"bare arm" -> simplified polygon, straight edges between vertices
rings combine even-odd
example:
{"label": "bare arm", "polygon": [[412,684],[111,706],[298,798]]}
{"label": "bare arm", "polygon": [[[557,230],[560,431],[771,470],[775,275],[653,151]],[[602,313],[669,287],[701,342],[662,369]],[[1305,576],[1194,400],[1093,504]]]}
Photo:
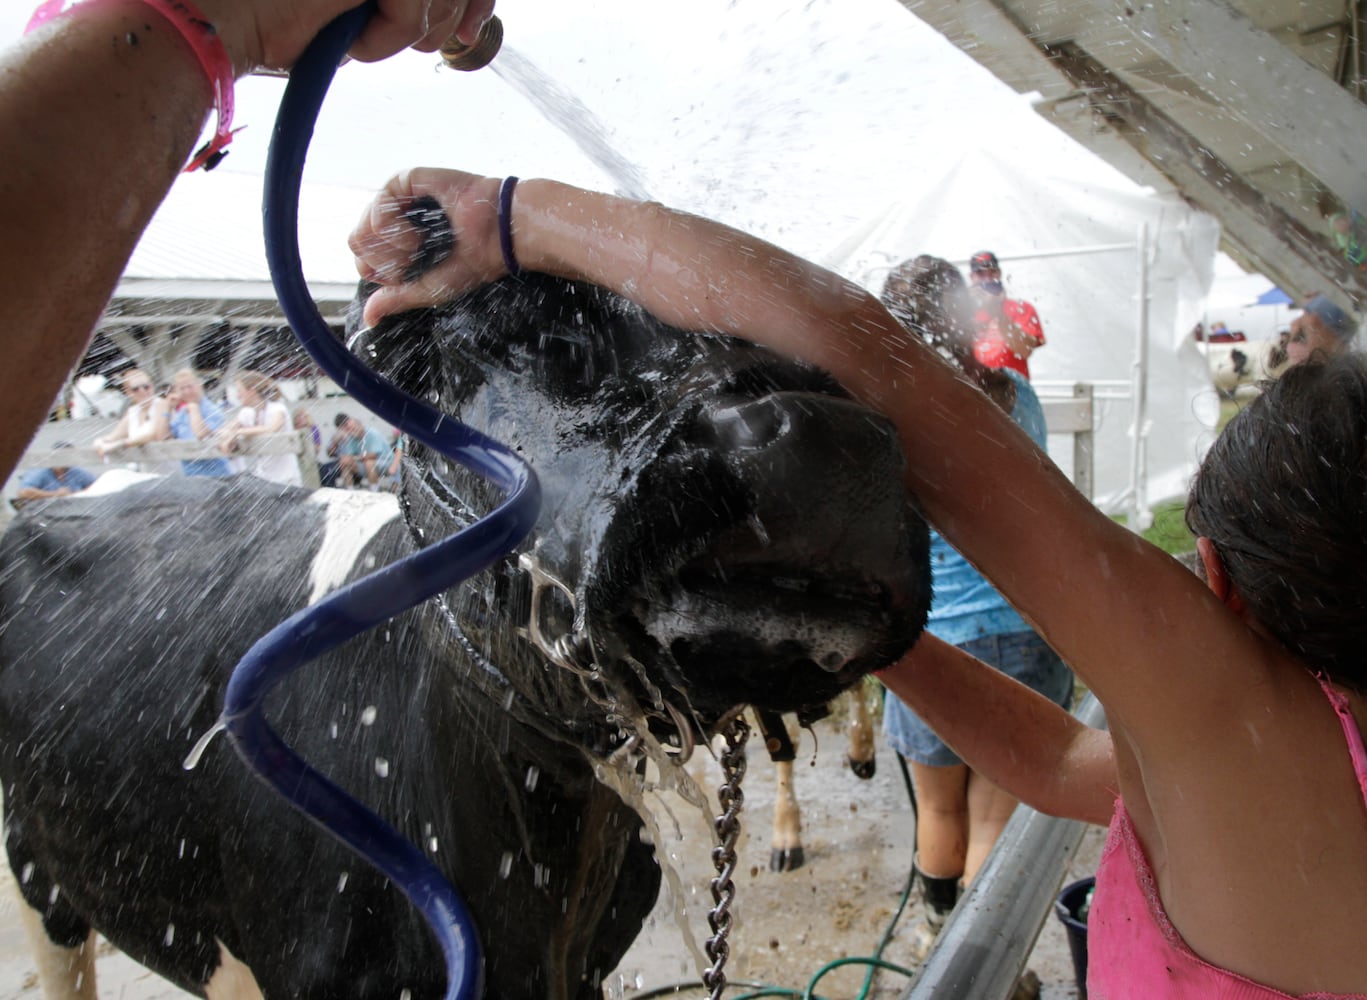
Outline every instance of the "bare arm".
{"label": "bare arm", "polygon": [[61,497],[71,495],[70,488],[62,487],[54,491],[45,490],[30,486],[25,486],[18,489],[16,493],[16,499],[22,501]]}
{"label": "bare arm", "polygon": [[[1219,673],[1253,657],[1257,642],[1184,568],[1095,509],[1015,424],[920,341],[909,337],[874,297],[849,282],[759,239],[684,213],[540,180],[519,184],[513,203],[512,232],[515,252],[522,268],[595,282],[619,292],[674,326],[740,335],[825,368],[863,401],[887,414],[897,426],[908,462],[907,480],[933,525],[992,581],[1079,673],[1107,707],[1110,725],[1166,735],[1176,721],[1209,718],[1228,689]],[[365,215],[352,238],[362,276],[383,284],[365,308],[368,323],[391,311],[431,304],[506,274],[496,233],[498,181],[450,171],[414,170],[394,179]],[[432,194],[446,207],[456,233],[458,253],[416,282],[402,281],[420,239],[401,215],[414,196]]]}
{"label": "bare arm", "polygon": [[265,417],[261,422],[247,426],[243,426],[239,423],[234,427],[233,435],[237,437],[257,436],[278,433],[284,430],[286,425],[286,416],[284,412],[278,410]]}
{"label": "bare arm", "polygon": [[1022,358],[1028,358],[1040,344],[1039,340],[1032,336],[1016,323],[1008,319],[1003,326],[1003,339],[1006,346],[1010,351]]}
{"label": "bare arm", "polygon": [[1019,357],[1028,358],[1044,341],[1043,331],[1037,312],[1031,304],[1018,300],[1015,304],[1015,315],[1008,314],[1004,309],[1003,322],[1004,341],[1007,347]]}
{"label": "bare arm", "polygon": [[213,434],[213,430],[204,419],[201,405],[195,401],[189,401],[185,405],[190,428],[196,439],[203,440]]}
{"label": "bare arm", "polygon": [[[162,15],[135,0],[119,4],[85,6],[55,20],[0,54],[0,229],[15,236],[0,246],[0,349],[7,358],[0,384],[0,469],[8,475],[88,340],[141,233],[191,152],[211,102],[210,87],[189,48]],[[200,0],[200,7],[215,24],[238,74],[260,65],[289,66],[321,26],[352,6],[355,0]],[[380,11],[352,52],[360,59],[381,59],[411,44],[430,52],[457,27],[472,41],[493,0],[457,0],[446,14],[429,18],[424,0],[383,0]]]}
{"label": "bare arm", "polygon": [[136,435],[129,434],[125,445],[132,447],[155,441],[164,440],[171,436],[168,413],[168,406],[165,399],[157,398],[150,403],[150,419],[144,429]]}
{"label": "bare arm", "polygon": [[125,445],[128,439],[129,416],[127,410],[112,430],[107,434],[96,438],[93,443],[95,448],[104,457],[107,453]]}
{"label": "bare arm", "polygon": [[[1119,785],[1112,740],[1108,732],[1087,727],[1048,699],[957,648],[925,632],[911,652],[878,675],[884,684],[940,735],[970,767],[1022,801],[1045,813],[1103,825],[1109,823]],[[965,704],[974,706],[971,714],[964,711]]]}

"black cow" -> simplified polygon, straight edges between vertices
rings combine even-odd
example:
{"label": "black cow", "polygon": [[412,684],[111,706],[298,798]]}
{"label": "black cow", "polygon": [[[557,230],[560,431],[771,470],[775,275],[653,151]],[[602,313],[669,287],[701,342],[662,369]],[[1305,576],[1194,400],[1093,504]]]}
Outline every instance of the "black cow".
{"label": "black cow", "polygon": [[[491,286],[442,311],[409,314],[364,338],[358,348],[400,384],[520,451],[539,472],[546,501],[534,535],[516,557],[308,665],[278,690],[267,713],[303,755],[424,847],[469,901],[484,944],[489,997],[592,997],[629,945],[658,895],[659,871],[639,818],[594,772],[610,757],[629,769],[643,737],[689,746],[747,703],[786,711],[823,702],[907,648],[921,628],[929,595],[924,528],[903,489],[900,450],[886,421],[850,401],[827,375],[733,339],[671,330],[601,289],[528,278]],[[415,448],[400,497],[287,488],[253,480],[167,479],[26,509],[0,543],[0,747],[9,858],[24,896],[58,947],[82,947],[93,926],[135,959],[189,991],[222,997],[250,972],[266,997],[436,997],[445,987],[441,954],[414,910],[384,879],[287,808],[217,740],[192,771],[181,762],[216,719],[227,674],[252,641],[278,620],[381,564],[448,534],[493,507],[490,487],[457,465]]]}

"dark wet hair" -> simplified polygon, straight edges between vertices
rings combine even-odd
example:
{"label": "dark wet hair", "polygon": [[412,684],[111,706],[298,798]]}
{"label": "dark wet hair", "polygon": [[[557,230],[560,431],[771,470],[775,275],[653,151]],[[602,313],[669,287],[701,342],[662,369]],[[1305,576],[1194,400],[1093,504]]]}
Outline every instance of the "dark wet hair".
{"label": "dark wet hair", "polygon": [[1332,680],[1356,691],[1367,692],[1367,372],[1360,360],[1347,356],[1299,364],[1265,387],[1261,396],[1235,417],[1210,449],[1191,488],[1185,519],[1193,533],[1210,538],[1247,607],[1282,643]]}
{"label": "dark wet hair", "polygon": [[1015,386],[1006,375],[985,366],[975,358],[972,347],[973,335],[966,312],[967,283],[958,269],[947,260],[924,254],[902,262],[892,269],[885,281],[879,300],[906,329],[924,340],[955,365],[1009,413],[1014,406]]}
{"label": "dark wet hair", "polygon": [[971,352],[971,334],[964,326],[952,303],[954,295],[966,292],[966,282],[956,267],[948,261],[928,255],[920,255],[895,266],[885,280],[879,299],[899,322],[943,353],[957,358],[966,351]]}

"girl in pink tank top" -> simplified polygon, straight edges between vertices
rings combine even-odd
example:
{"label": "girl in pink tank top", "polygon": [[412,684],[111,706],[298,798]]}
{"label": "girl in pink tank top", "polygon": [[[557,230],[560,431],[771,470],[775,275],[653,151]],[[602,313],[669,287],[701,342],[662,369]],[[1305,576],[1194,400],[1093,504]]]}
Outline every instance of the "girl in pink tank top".
{"label": "girl in pink tank top", "polygon": [[[1211,591],[1225,607],[1207,611],[1215,640],[1196,629],[1188,633],[1199,662],[1177,677],[1150,662],[1136,678],[1153,677],[1153,689],[1103,679],[1093,687],[1106,705],[1116,740],[1082,726],[925,638],[899,665],[881,674],[885,683],[931,722],[969,763],[1040,810],[1110,824],[1088,920],[1090,1000],[1189,998],[1343,1000],[1367,998],[1367,963],[1351,964],[1359,947],[1337,934],[1328,911],[1367,918],[1367,755],[1353,709],[1366,649],[1363,562],[1367,555],[1367,483],[1362,468],[1367,435],[1367,379],[1357,362],[1334,362],[1296,368],[1233,422],[1208,456],[1192,489],[1187,511]],[[1211,921],[1205,904],[1228,889],[1237,902]],[[996,705],[994,717],[960,718],[962,703]],[[1179,898],[1180,926],[1170,916],[1164,893]],[[1299,882],[1320,887],[1300,895],[1278,891]],[[1226,646],[1218,632],[1232,623],[1242,628]],[[1144,608],[1172,608],[1150,592]],[[1207,698],[1189,715],[1182,699]],[[1087,678],[1087,665],[1073,657],[1077,673]],[[1319,957],[1295,961],[1318,947]]]}
{"label": "girl in pink tank top", "polygon": [[[1342,736],[1367,715],[1360,693],[1367,689],[1367,376],[1355,360],[1297,365],[1236,416],[1210,450],[1192,487],[1187,514],[1207,576],[1206,582],[1096,509],[996,406],[908,332],[866,291],[771,244],[707,220],[545,180],[522,181],[501,205],[499,180],[444,169],[414,169],[390,181],[351,238],[360,273],[380,286],[364,305],[364,322],[460,294],[520,268],[608,286],[677,328],[745,337],[824,368],[856,397],[880,408],[896,428],[906,459],[906,481],[931,524],[992,582],[1061,655],[1106,708],[1111,734],[1093,730],[954,648],[927,637],[885,674],[889,686],[979,773],[1043,810],[1106,823],[1121,796],[1101,887],[1091,961],[1097,977],[1093,1000],[1173,996],[1350,996],[1367,989],[1367,951],[1359,943],[1367,918],[1367,805]],[[460,236],[450,258],[413,281],[405,210],[418,198],[435,198]],[[1331,709],[1312,675],[1322,674],[1347,700]],[[1158,261],[1175,279],[1183,262]]]}
{"label": "girl in pink tank top", "polygon": [[[1088,993],[1093,1000],[1166,997],[1175,1000],[1222,998],[1229,1000],[1283,1000],[1292,994],[1264,986],[1207,962],[1194,953],[1167,917],[1150,867],[1122,800],[1117,798],[1113,818],[1096,876],[1096,890],[1088,918],[1088,947],[1099,959],[1089,964]],[[1319,679],[1323,691],[1338,714],[1353,767],[1367,807],[1367,754],[1346,698],[1323,679]],[[1361,993],[1308,993],[1317,1000],[1363,997]]]}

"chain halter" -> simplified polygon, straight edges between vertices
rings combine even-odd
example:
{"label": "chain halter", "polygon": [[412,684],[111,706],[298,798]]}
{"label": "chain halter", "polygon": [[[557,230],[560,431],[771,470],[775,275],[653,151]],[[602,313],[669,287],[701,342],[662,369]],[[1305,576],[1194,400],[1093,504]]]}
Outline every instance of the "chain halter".
{"label": "chain halter", "polygon": [[703,973],[703,984],[710,992],[711,1000],[720,1000],[726,986],[724,967],[729,955],[728,935],[732,927],[731,905],[734,899],[736,888],[732,878],[737,866],[736,846],[740,832],[739,815],[745,802],[741,786],[747,767],[745,745],[751,729],[739,713],[723,733],[727,745],[720,758],[724,780],[718,791],[718,799],[723,812],[713,822],[720,843],[712,851],[712,858],[717,874],[711,881],[711,890],[715,905],[707,916],[713,935],[705,944],[706,955],[714,963]]}

